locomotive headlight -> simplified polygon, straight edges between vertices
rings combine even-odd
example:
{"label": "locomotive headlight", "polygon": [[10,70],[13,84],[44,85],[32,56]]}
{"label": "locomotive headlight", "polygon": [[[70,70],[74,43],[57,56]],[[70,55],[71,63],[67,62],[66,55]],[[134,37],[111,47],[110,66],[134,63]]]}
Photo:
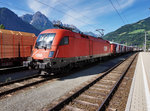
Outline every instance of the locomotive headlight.
{"label": "locomotive headlight", "polygon": [[54,53],[54,51],[50,51],[49,56],[49,57],[53,57]]}

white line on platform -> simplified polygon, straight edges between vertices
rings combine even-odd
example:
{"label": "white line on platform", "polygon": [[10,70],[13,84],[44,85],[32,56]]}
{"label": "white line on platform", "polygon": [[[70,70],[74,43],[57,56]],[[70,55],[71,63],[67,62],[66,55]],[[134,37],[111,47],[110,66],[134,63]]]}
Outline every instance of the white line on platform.
{"label": "white line on platform", "polygon": [[146,97],[147,106],[147,110],[150,111],[150,94],[149,90],[148,83],[146,76],[146,74],[143,62],[142,56],[141,54],[141,58],[142,68],[143,74],[144,84]]}

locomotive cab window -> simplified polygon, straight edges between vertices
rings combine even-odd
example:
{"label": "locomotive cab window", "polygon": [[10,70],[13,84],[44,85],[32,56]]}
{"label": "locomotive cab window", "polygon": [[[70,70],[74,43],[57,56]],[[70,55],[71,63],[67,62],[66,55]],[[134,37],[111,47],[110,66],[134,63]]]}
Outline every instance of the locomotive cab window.
{"label": "locomotive cab window", "polygon": [[43,33],[45,34],[41,34],[39,35],[35,45],[35,48],[46,48],[44,49],[48,48],[51,48],[52,43],[54,38],[56,34],[57,33]]}
{"label": "locomotive cab window", "polygon": [[65,45],[69,44],[69,38],[70,37],[67,36],[63,37],[59,44],[60,45]]}

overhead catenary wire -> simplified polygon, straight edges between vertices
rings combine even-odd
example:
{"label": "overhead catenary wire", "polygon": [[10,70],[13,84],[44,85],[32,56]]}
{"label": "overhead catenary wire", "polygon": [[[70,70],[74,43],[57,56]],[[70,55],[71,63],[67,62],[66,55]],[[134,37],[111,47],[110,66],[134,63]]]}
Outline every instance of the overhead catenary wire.
{"label": "overhead catenary wire", "polygon": [[[76,18],[69,14],[65,14],[67,13],[63,11],[49,5],[45,3],[38,0],[34,0],[37,1],[39,3],[44,5],[60,13],[62,13],[68,16],[77,21],[81,23],[88,24],[86,25],[92,26],[90,27],[92,30],[95,29],[97,28],[93,26],[94,25],[89,24],[82,20]],[[93,29],[91,28],[92,27],[93,27]]]}
{"label": "overhead catenary wire", "polygon": [[[59,5],[60,4],[68,8],[77,13],[79,12],[75,9],[64,3],[59,1]],[[88,20],[92,20],[90,19],[89,18],[89,17],[82,14],[81,15],[81,16]],[[91,25],[95,27],[95,32],[97,28],[97,26],[96,25]]]}
{"label": "overhead catenary wire", "polygon": [[[60,2],[58,3],[68,8],[77,13],[79,12],[75,9],[71,7],[64,3]],[[86,16],[82,14],[80,15],[89,20],[90,20],[89,17]]]}
{"label": "overhead catenary wire", "polygon": [[123,18],[122,17],[119,12],[114,5],[111,0],[109,0],[109,1],[116,12],[124,24],[125,24],[125,22]]}
{"label": "overhead catenary wire", "polygon": [[[117,3],[120,9],[121,9],[121,6],[118,0],[116,0]],[[125,15],[123,14],[122,14],[127,23],[128,23],[128,21]]]}

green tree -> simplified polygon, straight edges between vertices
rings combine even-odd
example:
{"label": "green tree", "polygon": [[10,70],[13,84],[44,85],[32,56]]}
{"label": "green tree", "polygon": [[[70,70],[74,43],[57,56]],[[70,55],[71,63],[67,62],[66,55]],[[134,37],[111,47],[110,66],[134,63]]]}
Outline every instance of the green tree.
{"label": "green tree", "polygon": [[5,29],[5,27],[2,23],[0,26],[0,29]]}

